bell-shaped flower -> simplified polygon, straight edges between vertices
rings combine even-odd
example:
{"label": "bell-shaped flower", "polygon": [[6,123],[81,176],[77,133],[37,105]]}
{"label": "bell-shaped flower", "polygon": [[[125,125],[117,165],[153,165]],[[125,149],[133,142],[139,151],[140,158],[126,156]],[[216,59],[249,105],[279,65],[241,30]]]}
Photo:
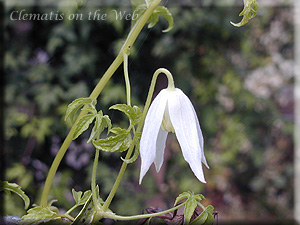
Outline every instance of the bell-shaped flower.
{"label": "bell-shaped flower", "polygon": [[181,147],[184,159],[189,163],[191,169],[195,175],[201,182],[206,183],[203,172],[202,166],[202,162],[209,168],[204,154],[203,145],[203,138],[198,119],[196,113],[192,104],[188,97],[178,88],[170,88],[166,89],[163,89],[156,97],[150,106],[146,116],[143,130],[140,142],[140,152],[141,160],[140,183],[154,161],[157,173],[160,169],[163,162],[165,145],[168,132],[174,132]]}

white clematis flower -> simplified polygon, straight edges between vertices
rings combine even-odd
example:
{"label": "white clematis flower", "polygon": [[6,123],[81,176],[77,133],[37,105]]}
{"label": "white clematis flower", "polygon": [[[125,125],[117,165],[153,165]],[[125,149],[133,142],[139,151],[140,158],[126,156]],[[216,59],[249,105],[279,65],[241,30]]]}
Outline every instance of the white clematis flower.
{"label": "white clematis flower", "polygon": [[166,89],[163,89],[156,97],[152,103],[146,116],[143,131],[140,142],[141,169],[139,182],[141,182],[144,176],[149,169],[152,163],[154,162],[157,173],[160,169],[163,162],[165,145],[168,132],[175,132],[175,134],[181,147],[184,158],[189,164],[194,174],[201,182],[206,183],[203,172],[202,165],[202,161],[209,169],[203,150],[203,138],[198,119],[196,113],[192,104],[188,97],[178,88],[170,88]]}

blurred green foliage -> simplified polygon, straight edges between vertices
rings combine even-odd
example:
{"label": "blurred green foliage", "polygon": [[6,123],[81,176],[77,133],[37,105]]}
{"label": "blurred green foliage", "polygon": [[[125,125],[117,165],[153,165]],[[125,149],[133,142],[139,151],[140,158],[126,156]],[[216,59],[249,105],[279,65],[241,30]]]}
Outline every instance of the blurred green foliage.
{"label": "blurred green foliage", "polygon": [[[180,192],[189,191],[205,194],[208,204],[213,204],[221,219],[234,219],[263,218],[267,219],[291,218],[293,214],[293,152],[292,131],[293,123],[292,92],[289,96],[293,80],[284,65],[288,68],[293,57],[291,8],[265,8],[260,11],[261,16],[256,17],[247,26],[238,29],[228,23],[239,9],[231,7],[175,8],[169,8],[174,17],[174,29],[167,34],[160,32],[169,25],[162,19],[152,30],[144,29],[132,49],[129,61],[129,71],[134,105],[144,105],[152,74],[159,67],[168,68],[175,77],[175,84],[190,96],[198,114],[205,141],[205,153],[211,169],[205,171],[206,185],[199,183],[184,160],[174,135],[169,135],[164,165],[158,175],[153,169],[145,176],[142,186],[138,185],[139,162],[130,165],[111,207],[120,214],[132,215],[149,206],[170,207]],[[64,139],[70,125],[63,120],[67,105],[76,98],[87,97],[97,82],[113,60],[130,28],[130,21],[116,20],[111,12],[112,8],[101,8],[101,12],[110,15],[107,20],[21,21],[13,21],[9,19],[11,11],[25,9],[27,13],[37,13],[62,12],[66,14],[78,11],[74,4],[74,8],[60,8],[40,6],[6,8],[5,41],[5,59],[6,85],[5,92],[5,124],[7,169],[6,178],[21,185],[31,198],[31,202],[38,203],[42,186],[54,156]],[[71,189],[82,191],[89,189],[94,150],[91,144],[87,144],[88,132],[84,132],[70,147],[55,179],[50,196],[59,200],[55,205],[65,211],[74,204]],[[96,107],[109,115],[114,123],[118,123],[125,128],[127,123],[117,111],[107,109],[113,104],[125,102],[125,86],[120,68],[101,94]],[[120,153],[112,154],[101,152],[97,180],[102,198],[108,195],[121,164]],[[5,202],[7,214],[20,215],[24,213],[23,204],[17,200]],[[98,9],[88,5],[79,11],[85,15]],[[157,91],[167,85],[164,77],[159,77]],[[274,67],[276,74],[267,70]],[[120,7],[116,10],[130,10]],[[254,79],[257,72],[258,79]]]}

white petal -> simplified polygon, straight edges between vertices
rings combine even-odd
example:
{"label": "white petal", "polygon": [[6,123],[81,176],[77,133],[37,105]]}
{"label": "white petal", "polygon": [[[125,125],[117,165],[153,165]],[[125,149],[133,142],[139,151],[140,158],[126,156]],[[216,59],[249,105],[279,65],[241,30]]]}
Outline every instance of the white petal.
{"label": "white petal", "polygon": [[156,146],[156,156],[154,161],[156,170],[158,173],[163,163],[164,157],[164,152],[166,144],[166,140],[167,138],[168,132],[167,132],[160,128],[157,139]]}
{"label": "white petal", "polygon": [[199,138],[197,127],[198,120],[195,117],[192,104],[188,98],[181,90],[176,88],[172,97],[168,97],[168,102],[170,117],[172,123],[175,130],[175,133],[182,150],[184,158],[189,164],[191,168],[195,175],[201,182],[206,183],[205,180],[202,167],[202,151]]}
{"label": "white petal", "polygon": [[204,154],[204,144],[203,137],[199,122],[197,115],[193,106],[191,102],[189,100],[189,102],[191,105],[192,110],[193,110],[196,122],[198,134],[198,137],[200,141],[200,145],[202,154],[201,160],[209,170],[209,167]]}
{"label": "white petal", "polygon": [[141,167],[139,183],[141,183],[142,179],[155,159],[156,155],[156,144],[158,135],[161,125],[167,100],[168,94],[167,96],[166,90],[162,90],[156,97],[153,101],[149,108],[148,112],[146,116],[143,130],[140,142],[140,147]]}

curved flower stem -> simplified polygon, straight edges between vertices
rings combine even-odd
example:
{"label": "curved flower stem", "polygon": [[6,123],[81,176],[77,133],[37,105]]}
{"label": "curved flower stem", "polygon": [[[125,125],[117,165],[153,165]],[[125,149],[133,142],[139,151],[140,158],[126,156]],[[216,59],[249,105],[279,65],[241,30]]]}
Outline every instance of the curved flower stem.
{"label": "curved flower stem", "polygon": [[131,106],[131,89],[129,77],[128,70],[128,54],[124,52],[123,55],[123,67],[125,80],[126,90],[127,101],[127,105]]}
{"label": "curved flower stem", "polygon": [[155,76],[155,83],[157,78],[157,77],[160,73],[164,73],[167,77],[168,81],[168,85],[167,89],[172,90],[174,90],[175,89],[174,80],[172,75],[169,70],[168,70],[164,68],[160,68],[156,70],[153,76],[154,78]]}
{"label": "curved flower stem", "polygon": [[174,80],[172,75],[168,70],[163,68],[160,68],[156,70],[152,78],[151,84],[149,89],[148,94],[145,105],[141,121],[138,126],[137,130],[140,131],[145,119],[147,113],[150,106],[154,91],[157,78],[160,73],[164,73],[167,76],[168,80],[168,89],[175,89]]}
{"label": "curved flower stem", "polygon": [[109,218],[111,218],[115,220],[134,220],[147,218],[159,216],[176,210],[185,205],[187,203],[185,202],[182,203],[174,207],[167,210],[155,213],[147,214],[138,215],[132,216],[124,216],[114,215]]}
{"label": "curved flower stem", "polygon": [[[137,37],[153,12],[157,6],[162,0],[154,0],[151,4],[147,9],[143,15],[131,30],[120,52],[116,58],[102,77],[92,92],[89,97],[92,99],[97,98],[101,92],[108,81],[118,68],[121,64],[123,60],[123,55],[124,49],[129,49],[134,43]],[[82,111],[79,115],[77,119],[66,138],[64,141],[51,166],[47,177],[45,183],[41,199],[41,206],[47,206],[47,201],[53,179],[55,175],[59,165],[69,146],[73,138],[73,134],[74,134],[77,122],[88,112]]]}

